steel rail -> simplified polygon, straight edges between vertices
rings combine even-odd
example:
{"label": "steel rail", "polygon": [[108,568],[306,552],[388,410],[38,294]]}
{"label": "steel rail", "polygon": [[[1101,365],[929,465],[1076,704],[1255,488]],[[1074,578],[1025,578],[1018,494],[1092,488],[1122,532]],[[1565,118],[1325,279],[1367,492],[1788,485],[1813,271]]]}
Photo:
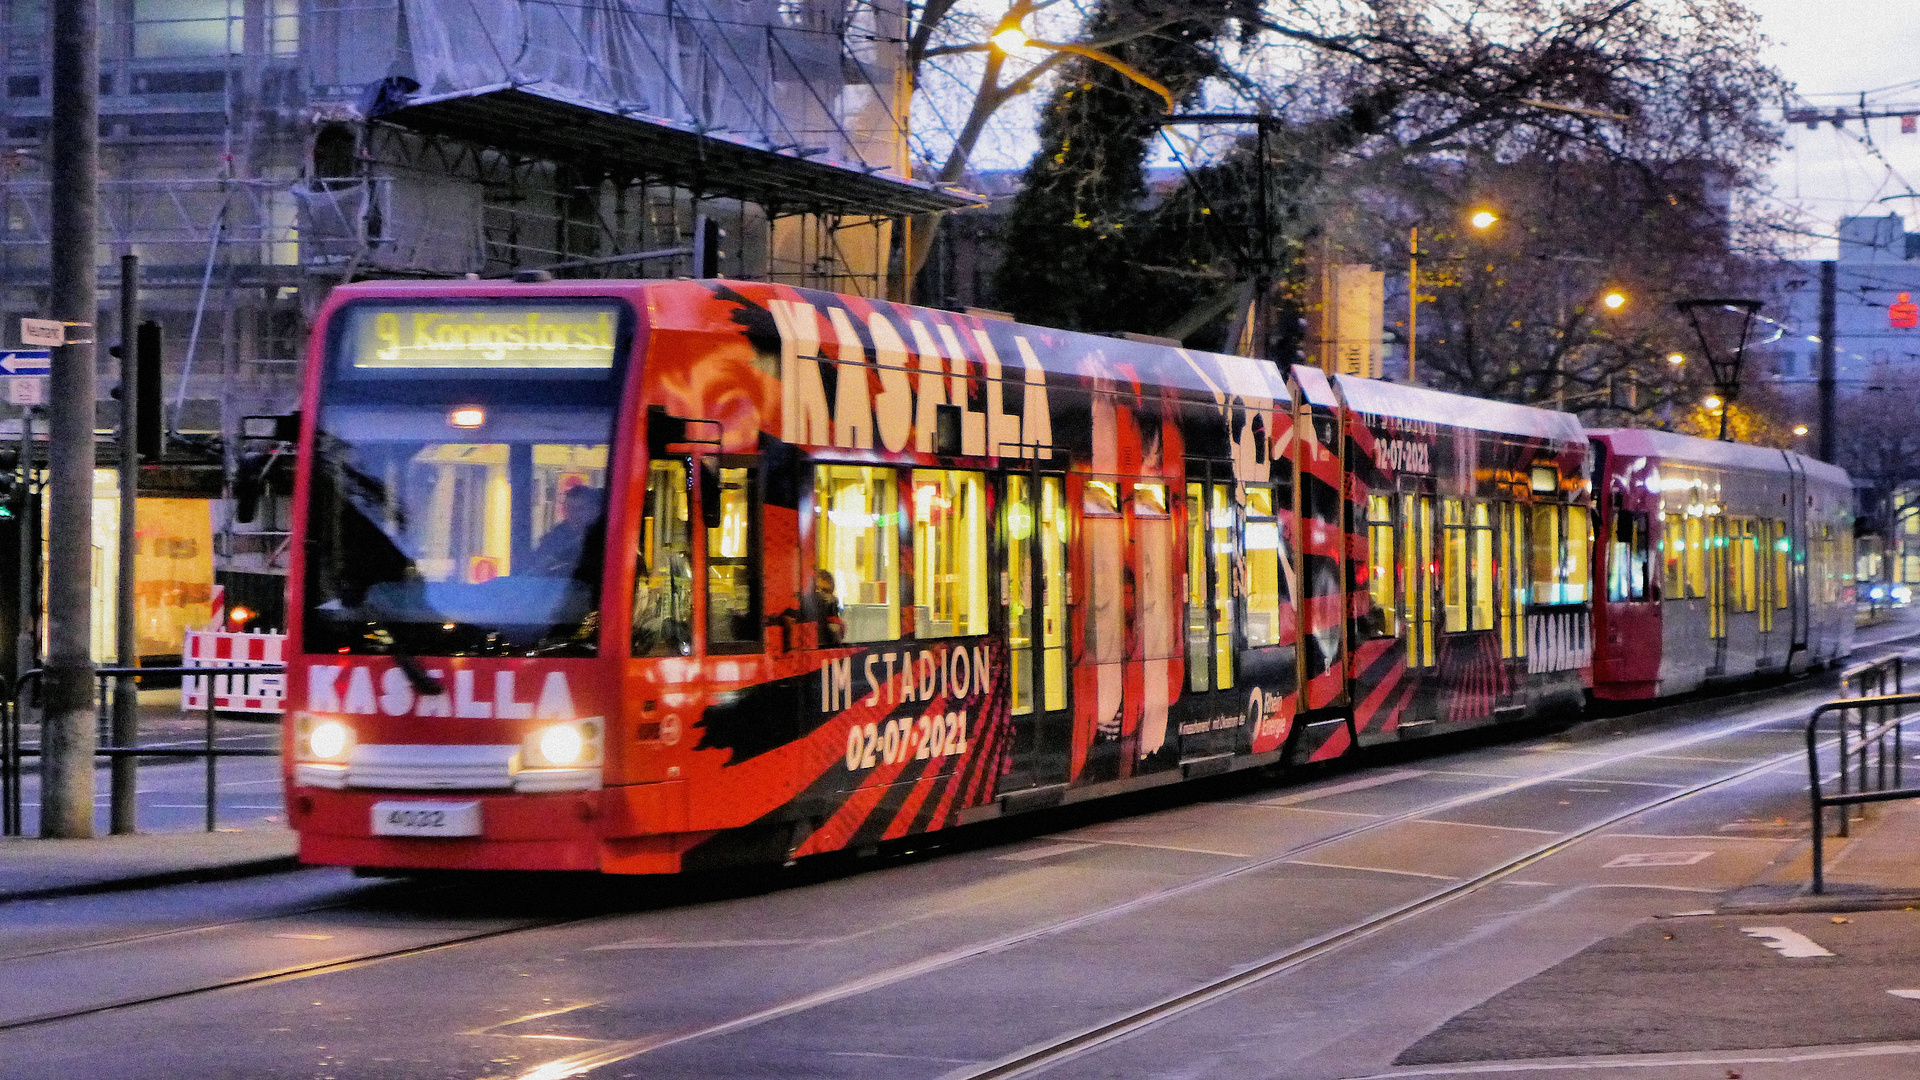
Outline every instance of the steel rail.
{"label": "steel rail", "polygon": [[[596,1050],[551,1061],[524,1074],[524,1079],[562,1080],[671,1046],[710,1039],[876,990],[905,980],[1147,908],[1264,869],[1360,835],[1652,755],[1663,754],[1795,717],[1793,706],[1783,715],[1749,719],[1470,793],[1356,825],[1257,860],[1064,919],[910,962],[726,1021],[686,1031],[611,1043]],[[164,992],[136,996],[0,1022],[0,1033],[242,988],[259,987],[413,957],[530,932],[624,918],[630,912],[605,912],[579,916],[545,919],[457,935],[422,944],[273,969]],[[1036,1056],[1047,1048],[1022,1050],[1020,1072],[1034,1072],[1063,1059],[1065,1041],[1073,1041],[1075,1055],[1169,1016],[1234,991],[1251,971],[1247,971],[1126,1015],[1049,1045],[1055,1055],[1042,1064]],[[1507,875],[1618,821],[1799,758],[1799,750],[1645,803],[1552,843],[1489,874]],[[1290,964],[1283,955],[1263,960],[1273,975],[1420,913],[1404,907],[1288,950],[1298,955]],[[281,917],[265,916],[70,947],[79,951]],[[1491,882],[1476,879],[1454,885],[1415,904],[1431,907]],[[1714,704],[1734,702],[1759,693],[1778,694],[1778,686],[1728,695]],[[1649,709],[1654,714],[1700,702],[1682,702]],[[986,1072],[961,1077],[996,1077],[1018,1073]],[[1909,635],[1868,646],[1883,647]],[[27,957],[0,957],[0,964]],[[1005,1070],[1007,1061],[989,1067]]]}
{"label": "steel rail", "polygon": [[[1616,765],[1644,756],[1667,753],[1770,724],[1800,720],[1798,704],[1749,719],[1597,760],[1590,760],[1363,823],[1249,862],[1081,914],[901,964],[718,1023],[691,1029],[610,1042],[601,1047],[556,1059],[514,1075],[514,1080],[566,1080],[670,1047],[716,1038],[877,990],[913,978],[1121,916],[1292,861],[1310,852],[1371,832]],[[1023,1049],[1011,1063],[997,1062],[986,1071],[949,1073],[950,1080],[981,1080],[1023,1074],[1056,1064],[1070,1048],[1074,1054],[1122,1036],[1177,1011],[1182,1011],[1365,937],[1506,876],[1596,832],[1648,810],[1799,759],[1800,750],[1753,763],[1681,791],[1650,799],[1600,822],[1562,836],[1481,878],[1457,884],[1422,899],[1257,962],[1251,969],[1116,1018],[1043,1047]]]}

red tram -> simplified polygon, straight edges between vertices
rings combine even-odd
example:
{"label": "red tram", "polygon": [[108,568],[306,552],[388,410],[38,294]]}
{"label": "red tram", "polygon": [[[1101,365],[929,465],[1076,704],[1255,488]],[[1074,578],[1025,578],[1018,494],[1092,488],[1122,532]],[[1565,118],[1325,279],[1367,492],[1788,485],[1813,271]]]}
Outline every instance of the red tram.
{"label": "red tram", "polygon": [[[315,325],[299,460],[285,757],[290,813],[305,861],[375,867],[564,869],[646,873],[819,853],[1235,768],[1336,757],[1352,747],[1579,706],[1593,659],[1591,447],[1573,416],[1235,358],[758,283],[689,282],[368,283],[337,289]],[[1808,608],[1807,662],[1845,648],[1844,633]],[[1832,478],[1800,463],[1807,488],[1829,499]],[[1657,615],[1682,632],[1672,604]]]}
{"label": "red tram", "polygon": [[1599,430],[1591,433],[1596,450],[1599,577],[1607,585],[1594,610],[1594,633],[1603,646],[1593,668],[1593,693],[1604,700],[1644,699],[1686,692],[1711,682],[1800,673],[1848,655],[1853,629],[1853,491],[1845,471],[1796,453],[1645,430]]}

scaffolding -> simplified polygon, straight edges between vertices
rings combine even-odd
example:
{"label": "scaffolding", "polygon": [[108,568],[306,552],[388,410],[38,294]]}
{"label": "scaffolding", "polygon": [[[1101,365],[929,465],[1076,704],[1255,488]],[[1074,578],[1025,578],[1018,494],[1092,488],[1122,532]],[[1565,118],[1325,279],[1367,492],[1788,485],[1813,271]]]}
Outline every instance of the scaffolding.
{"label": "scaffolding", "polygon": [[[133,253],[143,260],[143,312],[164,326],[169,425],[218,452],[231,488],[240,416],[292,410],[298,401],[298,363],[313,314],[334,284],[365,277],[503,277],[534,267],[573,277],[673,277],[693,274],[692,238],[704,220],[721,230],[721,274],[882,297],[903,216],[960,207],[970,198],[911,178],[907,153],[906,0],[102,0],[102,266]],[[0,319],[9,327],[46,306],[50,190],[43,158],[51,91],[45,0],[7,0],[0,22],[6,93],[0,95]],[[285,572],[278,507],[251,533],[228,524],[222,528],[222,569]],[[118,339],[111,311],[102,309],[103,340]],[[114,282],[103,279],[103,305],[114,304]]]}

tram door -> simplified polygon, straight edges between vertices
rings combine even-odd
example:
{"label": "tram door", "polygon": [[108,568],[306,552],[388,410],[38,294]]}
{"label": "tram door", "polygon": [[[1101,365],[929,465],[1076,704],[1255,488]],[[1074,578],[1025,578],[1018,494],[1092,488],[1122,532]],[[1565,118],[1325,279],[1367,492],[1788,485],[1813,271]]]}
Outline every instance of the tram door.
{"label": "tram door", "polygon": [[1787,455],[1789,471],[1787,530],[1789,549],[1787,562],[1788,576],[1782,587],[1787,588],[1791,617],[1791,640],[1788,655],[1791,669],[1793,655],[1806,651],[1809,638],[1809,593],[1806,568],[1806,558],[1810,537],[1810,525],[1808,513],[1805,474],[1792,455]]}
{"label": "tram door", "polygon": [[1707,596],[1708,606],[1709,638],[1713,643],[1713,658],[1709,671],[1715,674],[1725,673],[1726,667],[1730,565],[1727,529],[1727,521],[1723,516],[1715,515],[1707,520],[1707,542],[1706,551],[1708,566]]}
{"label": "tram door", "polygon": [[1006,547],[1001,593],[1007,622],[1013,739],[1010,769],[1000,780],[1000,792],[1061,784],[1068,779],[1072,747],[1072,718],[1067,641],[1067,553],[1071,535],[1071,516],[1066,509],[1064,479],[1059,475],[1007,475],[1001,499],[1001,531]]}

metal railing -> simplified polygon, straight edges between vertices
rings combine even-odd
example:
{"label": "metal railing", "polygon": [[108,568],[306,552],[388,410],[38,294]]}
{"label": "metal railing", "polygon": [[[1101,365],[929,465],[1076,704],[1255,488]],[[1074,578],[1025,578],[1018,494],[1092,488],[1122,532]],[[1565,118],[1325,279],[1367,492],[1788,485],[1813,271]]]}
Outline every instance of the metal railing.
{"label": "metal railing", "polygon": [[[1920,787],[1904,787],[1903,764],[1904,728],[1910,705],[1920,705],[1920,693],[1904,693],[1903,676],[1907,656],[1898,655],[1846,670],[1841,676],[1842,691],[1852,690],[1856,696],[1823,703],[1808,720],[1805,734],[1810,787],[1812,850],[1812,892],[1823,893],[1827,808],[1839,809],[1838,837],[1850,836],[1849,807],[1870,803],[1920,798]],[[1833,793],[1828,793],[1823,780],[1821,752],[1824,746],[1834,748]],[[1822,723],[1828,724],[1827,737],[1822,737]]]}
{"label": "metal railing", "polygon": [[[163,676],[193,677],[283,675],[284,665],[198,667],[100,667],[93,670],[99,686],[101,744],[95,750],[96,757],[110,761],[119,758],[203,758],[205,762],[205,830],[211,832],[217,828],[217,761],[223,757],[272,757],[280,755],[280,748],[217,746],[217,687],[211,678],[206,685],[204,737],[199,746],[112,745],[110,735],[111,695],[106,684],[124,678]],[[37,690],[45,672],[37,668],[22,675],[0,710],[0,835],[19,836],[23,827],[23,759],[40,757],[40,746],[24,744],[22,733],[24,707]],[[0,678],[0,691],[7,688]]]}

